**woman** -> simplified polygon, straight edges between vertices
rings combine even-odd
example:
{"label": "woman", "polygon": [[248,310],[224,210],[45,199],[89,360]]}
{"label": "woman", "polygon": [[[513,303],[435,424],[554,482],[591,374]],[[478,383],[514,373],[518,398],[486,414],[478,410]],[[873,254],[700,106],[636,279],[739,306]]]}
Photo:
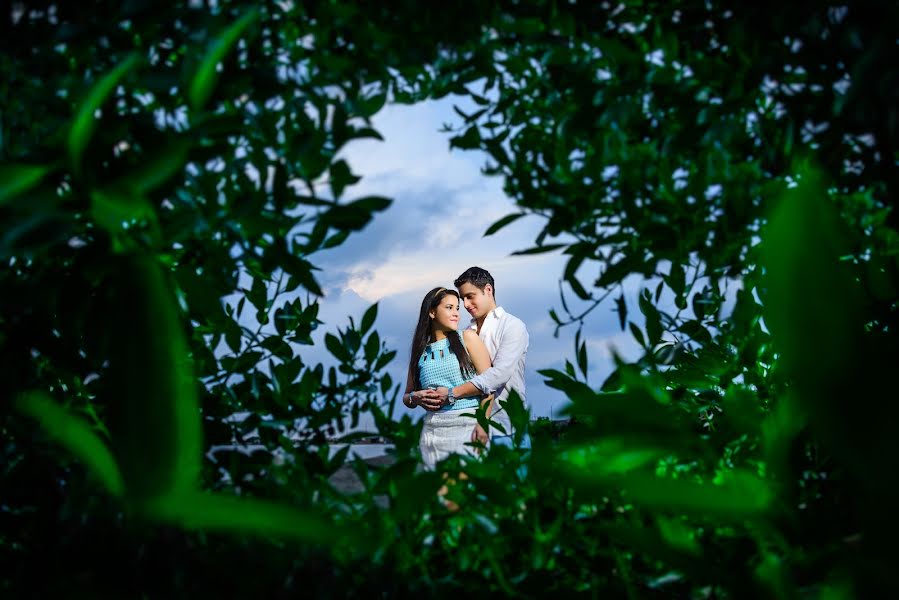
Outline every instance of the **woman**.
{"label": "woman", "polygon": [[[459,332],[460,298],[455,290],[439,287],[431,290],[423,299],[412,343],[406,390],[403,396],[403,403],[410,408],[420,405],[425,406],[433,395],[430,391],[438,387],[452,388],[465,382],[476,374],[488,369],[491,365],[488,351],[476,332],[469,329]],[[436,463],[453,453],[462,453],[471,450],[465,444],[475,438],[486,440],[486,434],[474,419],[462,415],[474,414],[479,405],[486,403],[489,417],[493,396],[460,398],[435,410],[428,408],[424,418],[420,441],[421,457],[426,468],[433,469]]]}

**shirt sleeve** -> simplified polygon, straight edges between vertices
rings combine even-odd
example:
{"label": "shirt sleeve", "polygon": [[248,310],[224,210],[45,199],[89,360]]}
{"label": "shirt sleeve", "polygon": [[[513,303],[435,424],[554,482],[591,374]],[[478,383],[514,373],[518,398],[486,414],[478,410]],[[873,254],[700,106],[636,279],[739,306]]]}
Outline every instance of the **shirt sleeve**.
{"label": "shirt sleeve", "polygon": [[495,392],[504,386],[510,381],[521,358],[528,348],[529,338],[526,328],[521,321],[516,320],[511,322],[506,326],[491,367],[469,381],[485,394]]}

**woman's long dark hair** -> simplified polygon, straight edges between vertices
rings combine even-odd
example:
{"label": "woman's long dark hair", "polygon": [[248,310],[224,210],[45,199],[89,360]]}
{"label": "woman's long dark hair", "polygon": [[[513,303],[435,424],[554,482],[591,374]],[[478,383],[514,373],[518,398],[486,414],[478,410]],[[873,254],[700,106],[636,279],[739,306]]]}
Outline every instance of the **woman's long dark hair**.
{"label": "woman's long dark hair", "polygon": [[[454,290],[441,287],[436,287],[427,293],[422,302],[418,321],[412,339],[409,372],[412,376],[413,390],[421,389],[421,385],[418,361],[425,348],[431,341],[432,330],[430,312],[435,310],[447,295],[452,295],[461,303],[460,295]],[[463,344],[459,335],[447,334],[449,346],[459,363],[463,377],[467,379],[475,375],[475,368]]]}

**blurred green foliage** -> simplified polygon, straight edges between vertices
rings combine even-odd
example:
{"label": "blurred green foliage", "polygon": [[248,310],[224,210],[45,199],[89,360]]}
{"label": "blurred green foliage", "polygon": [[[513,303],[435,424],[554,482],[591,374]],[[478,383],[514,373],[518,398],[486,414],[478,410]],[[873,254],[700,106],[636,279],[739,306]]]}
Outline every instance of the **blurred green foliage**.
{"label": "blurred green foliage", "polygon": [[[620,597],[853,597],[895,593],[899,440],[890,376],[897,355],[899,256],[896,213],[899,80],[894,4],[542,2],[429,4],[188,2],[155,4],[137,0],[81,6],[49,2],[16,3],[3,14],[0,62],[0,336],[3,455],[0,546],[3,595],[228,596],[483,594],[534,596],[559,592]],[[323,337],[334,367],[303,360],[319,326],[315,254],[338,246],[390,205],[387,197],[344,198],[358,177],[337,153],[355,138],[380,137],[370,120],[388,101],[407,102],[461,94],[476,110],[447,125],[450,147],[486,151],[485,176],[499,176],[520,210],[484,229],[489,236],[523,216],[545,219],[545,228],[524,254],[562,249],[569,259],[560,279],[561,306],[549,311],[560,331],[576,325],[573,360],[541,374],[571,402],[568,427],[537,421],[531,429],[532,450],[492,448],[485,459],[449,458],[442,470],[455,479],[448,496],[464,509],[449,512],[436,497],[443,477],[417,469],[418,425],[394,414],[399,387],[383,369],[397,355],[379,339],[376,306]],[[364,415],[396,446],[391,465],[350,462],[362,491],[341,494],[328,479],[346,464],[346,451],[331,456],[324,442]],[[588,384],[590,313],[609,306],[644,351],[637,361],[622,361],[602,385]],[[523,431],[529,415],[514,396],[507,409]]]}

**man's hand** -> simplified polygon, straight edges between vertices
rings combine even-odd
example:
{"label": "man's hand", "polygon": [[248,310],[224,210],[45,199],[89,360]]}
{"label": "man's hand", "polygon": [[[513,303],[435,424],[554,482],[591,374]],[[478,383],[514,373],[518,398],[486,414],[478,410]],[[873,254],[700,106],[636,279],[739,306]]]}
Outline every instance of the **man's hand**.
{"label": "man's hand", "polygon": [[482,428],[480,424],[476,424],[472,432],[471,437],[471,442],[475,443],[479,442],[486,446],[489,440],[489,437],[486,431]]}
{"label": "man's hand", "polygon": [[434,390],[427,389],[423,390],[414,391],[415,398],[417,405],[431,412],[439,410],[443,406],[444,402],[440,398],[438,392]]}

